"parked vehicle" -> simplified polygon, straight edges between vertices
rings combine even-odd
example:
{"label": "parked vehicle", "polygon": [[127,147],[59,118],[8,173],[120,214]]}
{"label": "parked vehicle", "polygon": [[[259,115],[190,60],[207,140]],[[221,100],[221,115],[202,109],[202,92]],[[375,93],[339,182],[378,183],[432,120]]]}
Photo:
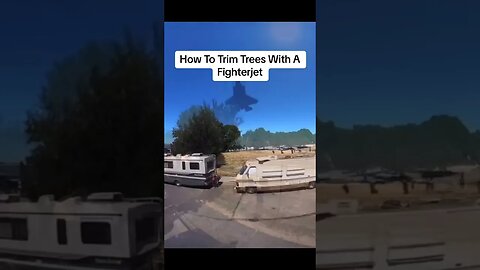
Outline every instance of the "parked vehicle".
{"label": "parked vehicle", "polygon": [[216,159],[215,155],[205,155],[201,153],[196,153],[189,155],[177,155],[175,156],[167,154],[164,155],[164,179],[165,183],[170,183],[179,186],[208,187],[215,186],[218,182],[219,178],[216,172]]}
{"label": "parked vehicle", "polygon": [[258,158],[253,161],[247,161],[236,176],[236,191],[239,192],[255,193],[261,191],[267,191],[298,188],[315,188],[316,180],[315,175],[311,175],[306,172],[305,168],[294,167],[292,166],[274,165],[270,164],[268,158]]}
{"label": "parked vehicle", "polygon": [[119,193],[93,193],[85,199],[74,197],[61,201],[55,201],[51,195],[41,196],[38,201],[34,202],[11,195],[2,195],[0,199],[0,263],[0,269],[17,269],[23,267],[30,269],[126,269],[130,270],[147,269],[154,269],[153,260],[162,245],[163,233],[163,217],[161,198],[154,198],[126,199]]}

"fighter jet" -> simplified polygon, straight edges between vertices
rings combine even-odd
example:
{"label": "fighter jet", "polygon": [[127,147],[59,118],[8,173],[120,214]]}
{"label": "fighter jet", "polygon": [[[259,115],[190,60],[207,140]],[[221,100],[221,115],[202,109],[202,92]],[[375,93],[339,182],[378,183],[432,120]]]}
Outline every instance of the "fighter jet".
{"label": "fighter jet", "polygon": [[252,110],[252,106],[251,108],[250,105],[256,104],[258,101],[254,98],[247,95],[246,92],[245,88],[240,82],[236,82],[236,83],[233,89],[233,96],[226,100],[226,105],[236,106],[240,109],[245,109],[243,110],[248,111]]}

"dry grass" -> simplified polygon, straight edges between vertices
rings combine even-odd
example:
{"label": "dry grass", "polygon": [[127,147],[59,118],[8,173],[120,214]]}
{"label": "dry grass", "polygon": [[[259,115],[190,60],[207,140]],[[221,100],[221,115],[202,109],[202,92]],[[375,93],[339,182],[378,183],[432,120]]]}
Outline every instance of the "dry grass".
{"label": "dry grass", "polygon": [[410,203],[413,208],[423,205],[429,200],[440,200],[442,205],[447,205],[452,206],[456,205],[473,203],[476,199],[480,198],[480,195],[475,184],[468,184],[463,188],[453,184],[435,184],[435,191],[426,191],[425,185],[416,184],[414,189],[409,189],[409,194],[403,194],[402,183],[396,183],[380,184],[376,185],[377,194],[371,194],[369,185],[365,184],[348,184],[350,193],[346,195],[342,188],[343,184],[321,184],[317,185],[317,204],[325,203],[332,199],[355,199],[359,201],[360,208],[363,210],[378,210],[381,203],[387,200],[396,200]]}
{"label": "dry grass", "polygon": [[292,155],[291,151],[284,151],[283,155],[279,150],[275,150],[275,153],[272,153],[272,150],[256,150],[254,151],[250,151],[228,152],[224,153],[217,158],[218,166],[219,164],[218,173],[222,176],[236,176],[241,167],[245,164],[246,161],[254,159],[258,157],[262,157],[276,155],[280,159],[290,158],[305,157],[310,157],[315,156],[315,152],[308,152],[308,149],[301,152],[294,152]]}

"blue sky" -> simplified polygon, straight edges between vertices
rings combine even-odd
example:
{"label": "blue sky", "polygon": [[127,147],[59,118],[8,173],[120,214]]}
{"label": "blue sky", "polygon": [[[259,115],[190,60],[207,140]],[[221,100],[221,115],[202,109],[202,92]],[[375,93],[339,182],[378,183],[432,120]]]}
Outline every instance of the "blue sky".
{"label": "blue sky", "polygon": [[38,104],[42,87],[45,83],[47,73],[56,61],[60,61],[81,48],[91,41],[101,41],[119,40],[123,38],[123,30],[128,27],[134,36],[147,43],[153,38],[153,23],[162,20],[163,6],[160,0],[145,0],[141,1],[127,0],[123,1],[111,0],[96,1],[92,0],[70,1],[45,0],[41,1],[31,0],[5,0],[0,2],[0,161],[16,161],[23,158],[27,154],[26,139],[24,132],[24,123],[27,111],[35,108]]}
{"label": "blue sky", "polygon": [[246,112],[242,111],[239,115],[245,120],[239,127],[242,132],[262,127],[271,131],[293,131],[303,128],[309,129],[315,133],[315,23],[174,23],[166,22],[165,27],[165,130],[171,130],[175,127],[180,113],[193,105],[200,105],[206,102],[211,104],[212,98],[222,103],[231,96],[234,82],[213,82],[210,69],[175,69],[174,62],[174,54],[176,50],[305,50],[307,54],[307,69],[276,69],[270,70],[270,80],[266,82],[244,82],[247,94],[257,99],[258,103],[252,106],[253,110]]}
{"label": "blue sky", "polygon": [[421,122],[436,114],[447,114],[459,117],[471,130],[480,129],[480,15],[480,1],[472,0],[459,1],[441,0],[402,0],[396,1],[374,0],[351,1],[343,0],[317,0],[317,37],[318,57],[317,114],[321,120],[332,120],[341,127],[350,127],[355,124],[373,124],[390,125]]}

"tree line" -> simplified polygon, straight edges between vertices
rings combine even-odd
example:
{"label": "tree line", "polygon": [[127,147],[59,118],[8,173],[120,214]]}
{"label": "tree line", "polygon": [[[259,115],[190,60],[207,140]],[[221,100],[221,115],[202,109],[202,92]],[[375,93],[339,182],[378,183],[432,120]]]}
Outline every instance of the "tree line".
{"label": "tree line", "polygon": [[308,144],[314,144],[316,140],[315,134],[313,134],[310,130],[306,129],[301,129],[297,131],[289,132],[272,132],[268,131],[263,128],[259,128],[252,131],[248,131],[244,134],[242,136],[240,140],[241,145],[248,147],[280,146],[284,145],[288,146],[292,146]]}
{"label": "tree line", "polygon": [[470,132],[462,122],[456,117],[445,115],[437,115],[419,124],[396,125],[391,127],[384,127],[377,125],[356,125],[349,129],[336,127],[333,122],[325,122],[317,119],[317,125],[318,135],[317,139],[318,167],[321,170],[341,169],[358,170],[379,166],[400,171],[422,168],[439,168],[454,164],[477,163],[480,156],[480,132]]}

